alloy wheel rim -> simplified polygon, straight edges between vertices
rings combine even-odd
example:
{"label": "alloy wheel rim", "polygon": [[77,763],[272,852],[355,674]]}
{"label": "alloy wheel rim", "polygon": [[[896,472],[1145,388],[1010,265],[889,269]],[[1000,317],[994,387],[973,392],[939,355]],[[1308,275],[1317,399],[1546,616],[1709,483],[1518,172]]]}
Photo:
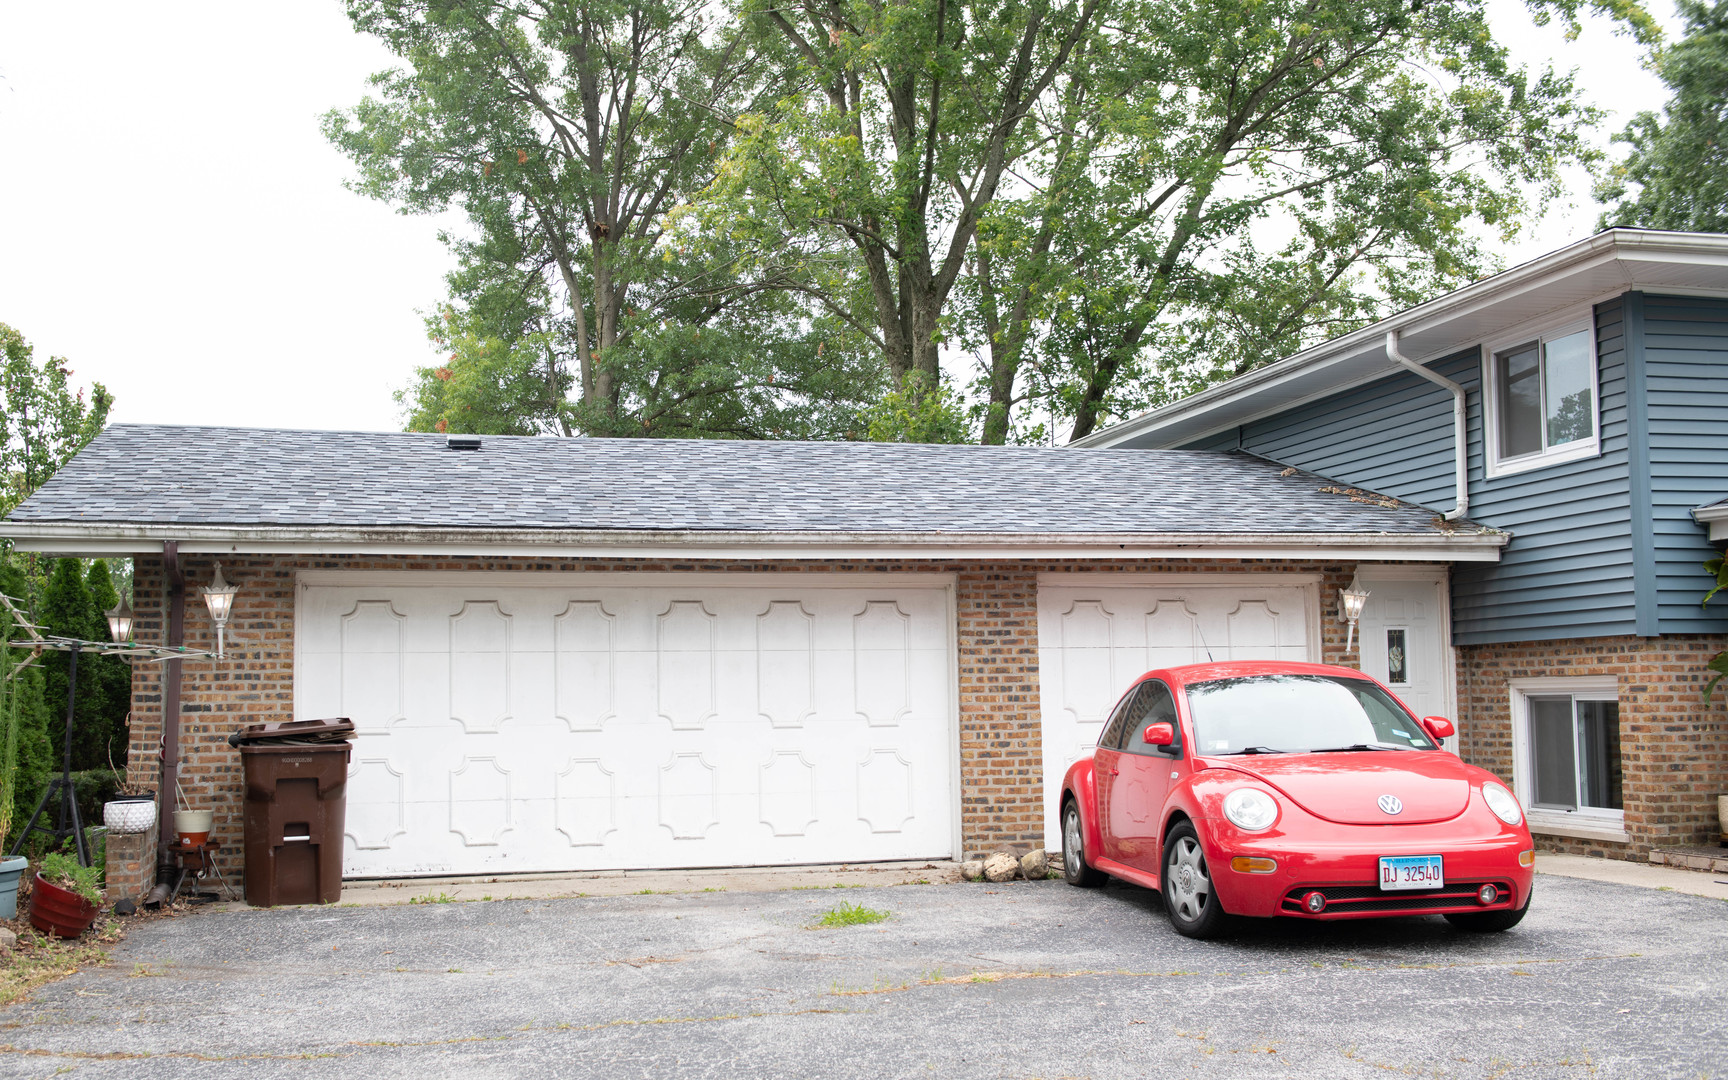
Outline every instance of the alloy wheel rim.
{"label": "alloy wheel rim", "polygon": [[1171,887],[1173,905],[1179,915],[1186,921],[1193,921],[1200,917],[1210,892],[1210,883],[1205,871],[1203,852],[1193,838],[1185,837],[1177,844],[1172,862]]}
{"label": "alloy wheel rim", "polygon": [[1064,858],[1065,866],[1071,877],[1079,872],[1080,860],[1079,852],[1080,834],[1077,814],[1071,809],[1064,817]]}

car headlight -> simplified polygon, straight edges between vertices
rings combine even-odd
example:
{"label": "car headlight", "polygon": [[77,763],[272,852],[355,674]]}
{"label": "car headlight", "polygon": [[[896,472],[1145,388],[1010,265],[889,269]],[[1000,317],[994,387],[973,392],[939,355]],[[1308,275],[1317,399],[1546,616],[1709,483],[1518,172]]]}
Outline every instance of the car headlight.
{"label": "car headlight", "polygon": [[1509,825],[1519,825],[1523,820],[1523,815],[1517,800],[1503,785],[1495,782],[1487,782],[1482,785],[1482,794],[1487,804],[1496,816]]}
{"label": "car headlight", "polygon": [[1260,831],[1269,827],[1277,820],[1278,810],[1275,800],[1265,792],[1254,788],[1240,788],[1231,792],[1224,800],[1223,811],[1226,817],[1239,828],[1248,831]]}

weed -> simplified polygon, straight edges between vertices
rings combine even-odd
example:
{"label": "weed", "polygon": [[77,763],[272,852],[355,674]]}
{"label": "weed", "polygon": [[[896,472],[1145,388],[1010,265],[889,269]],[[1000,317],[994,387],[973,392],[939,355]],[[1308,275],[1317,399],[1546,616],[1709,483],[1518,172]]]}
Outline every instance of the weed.
{"label": "weed", "polygon": [[74,973],[84,967],[104,965],[109,962],[108,949],[122,938],[124,927],[119,921],[98,916],[97,922],[78,939],[63,939],[42,935],[27,926],[19,928],[16,946],[10,953],[0,954],[0,1006],[20,1001],[32,989]]}
{"label": "weed", "polygon": [[718,893],[726,891],[724,887],[704,887],[701,892],[708,893]]}
{"label": "weed", "polygon": [[889,913],[850,903],[843,902],[822,915],[815,925],[825,927],[835,927],[871,924],[883,921],[889,917]]}
{"label": "weed", "polygon": [[436,904],[444,904],[456,902],[456,898],[443,892],[435,894],[428,894],[424,896],[409,898],[408,904],[413,905]]}

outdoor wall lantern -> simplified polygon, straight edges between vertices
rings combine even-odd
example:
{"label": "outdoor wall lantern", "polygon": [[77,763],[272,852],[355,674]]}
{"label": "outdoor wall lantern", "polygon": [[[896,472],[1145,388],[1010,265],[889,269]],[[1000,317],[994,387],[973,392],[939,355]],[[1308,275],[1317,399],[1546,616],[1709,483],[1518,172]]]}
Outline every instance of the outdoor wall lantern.
{"label": "outdoor wall lantern", "polygon": [[1370,593],[1362,587],[1357,577],[1353,576],[1350,586],[1340,592],[1340,609],[1341,617],[1348,625],[1346,652],[1348,653],[1353,645],[1354,633]]}
{"label": "outdoor wall lantern", "polygon": [[239,587],[225,583],[219,562],[215,568],[215,575],[211,585],[203,587],[202,592],[211,617],[216,626],[218,638],[217,659],[224,659],[224,634],[226,624],[231,614],[233,601]]}
{"label": "outdoor wall lantern", "polygon": [[[225,659],[225,627],[231,615],[233,602],[239,588],[224,581],[219,562],[212,583],[201,590],[211,617],[217,629],[218,641],[217,659]],[[113,642],[122,643],[130,641],[135,620],[134,613],[123,596],[116,608],[105,612]]]}
{"label": "outdoor wall lantern", "polygon": [[117,643],[124,643],[131,640],[134,614],[126,600],[122,595],[116,608],[105,613],[110,630],[111,640]]}

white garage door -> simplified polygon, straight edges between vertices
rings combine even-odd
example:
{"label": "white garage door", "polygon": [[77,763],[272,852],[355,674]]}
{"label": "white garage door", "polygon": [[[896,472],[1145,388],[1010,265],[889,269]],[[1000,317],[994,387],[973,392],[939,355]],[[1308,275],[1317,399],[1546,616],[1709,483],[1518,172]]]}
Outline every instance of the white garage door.
{"label": "white garage door", "polygon": [[1239,659],[1319,660],[1318,579],[1286,575],[1220,580],[1133,578],[1121,575],[1051,575],[1039,578],[1038,610],[1047,843],[1053,850],[1061,846],[1056,803],[1067,767],[1094,747],[1108,713],[1133,679],[1150,669],[1190,663]]}
{"label": "white garage door", "polygon": [[296,713],[301,717],[348,715],[358,726],[348,795],[345,875],[364,876],[768,864],[944,857],[954,852],[957,817],[950,580],[804,578],[791,585],[699,574],[525,578],[398,574],[362,579],[306,575],[297,604]]}

